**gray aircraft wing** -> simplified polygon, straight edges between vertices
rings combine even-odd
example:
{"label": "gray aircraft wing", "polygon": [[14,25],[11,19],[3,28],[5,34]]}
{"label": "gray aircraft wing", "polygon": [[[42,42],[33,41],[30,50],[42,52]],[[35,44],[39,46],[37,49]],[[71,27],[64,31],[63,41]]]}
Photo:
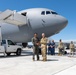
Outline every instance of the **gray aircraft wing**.
{"label": "gray aircraft wing", "polygon": [[27,20],[26,16],[24,16],[14,11],[12,11],[8,9],[8,10],[5,11],[0,13],[0,21],[7,23],[8,23],[20,26],[25,25],[26,25],[26,21],[27,23],[26,18]]}

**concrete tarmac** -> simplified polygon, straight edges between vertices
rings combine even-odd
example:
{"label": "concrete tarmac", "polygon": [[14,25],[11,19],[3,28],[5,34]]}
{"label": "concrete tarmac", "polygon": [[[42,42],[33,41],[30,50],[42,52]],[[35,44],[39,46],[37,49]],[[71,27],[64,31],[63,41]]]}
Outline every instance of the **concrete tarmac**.
{"label": "concrete tarmac", "polygon": [[75,75],[76,73],[76,55],[72,57],[70,57],[67,55],[59,56],[56,54],[55,56],[47,55],[47,61],[45,62],[42,61],[42,57],[40,54],[40,61],[35,60],[34,62],[32,59],[32,49],[29,49],[27,48],[23,50],[21,56],[17,56],[12,54],[12,55],[7,57],[3,57],[2,53],[1,55],[0,53],[0,75]]}

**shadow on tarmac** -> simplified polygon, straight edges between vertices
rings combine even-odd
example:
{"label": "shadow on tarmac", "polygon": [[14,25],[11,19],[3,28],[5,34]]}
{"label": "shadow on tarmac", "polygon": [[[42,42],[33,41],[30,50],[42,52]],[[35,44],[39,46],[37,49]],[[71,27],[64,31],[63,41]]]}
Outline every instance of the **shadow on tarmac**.
{"label": "shadow on tarmac", "polygon": [[10,53],[12,54],[9,56],[5,55],[7,56],[1,55],[0,54],[0,58],[12,58],[17,57],[29,56],[33,55],[33,53],[31,52],[26,51],[22,51],[21,55],[19,56],[18,56],[14,53]]}
{"label": "shadow on tarmac", "polygon": [[58,59],[47,59],[47,61],[58,61]]}

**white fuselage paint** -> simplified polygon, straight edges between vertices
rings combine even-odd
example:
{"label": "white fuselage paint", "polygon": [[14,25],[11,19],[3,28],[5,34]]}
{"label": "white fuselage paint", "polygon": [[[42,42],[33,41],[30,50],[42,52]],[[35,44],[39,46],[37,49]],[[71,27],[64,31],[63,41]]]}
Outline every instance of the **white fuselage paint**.
{"label": "white fuselage paint", "polygon": [[38,33],[39,37],[41,37],[41,34],[44,33],[45,33],[47,37],[51,36],[58,33],[59,32],[65,27],[66,27],[67,23],[68,23],[67,19],[66,19],[63,17],[57,14],[58,15],[54,14],[50,14],[46,15],[48,14],[42,15],[41,14],[42,10],[43,11],[47,12],[45,11],[51,11],[49,12],[53,11],[48,9],[42,8],[35,8],[33,9],[29,9],[18,12],[20,14],[24,12],[28,12],[27,13],[25,17],[27,17],[27,24],[22,26],[18,26],[10,24],[5,23],[1,24],[0,24],[2,32],[2,35],[3,39],[7,39],[11,40],[15,42],[27,42],[31,41],[31,37],[32,38],[34,33]]}

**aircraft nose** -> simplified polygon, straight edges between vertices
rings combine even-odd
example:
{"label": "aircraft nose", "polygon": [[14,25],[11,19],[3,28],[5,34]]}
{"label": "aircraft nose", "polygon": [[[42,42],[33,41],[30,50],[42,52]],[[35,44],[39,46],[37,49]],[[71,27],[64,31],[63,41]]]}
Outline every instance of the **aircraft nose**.
{"label": "aircraft nose", "polygon": [[65,26],[64,27],[68,24],[68,20],[64,17],[62,16],[60,17],[61,23],[61,25]]}

